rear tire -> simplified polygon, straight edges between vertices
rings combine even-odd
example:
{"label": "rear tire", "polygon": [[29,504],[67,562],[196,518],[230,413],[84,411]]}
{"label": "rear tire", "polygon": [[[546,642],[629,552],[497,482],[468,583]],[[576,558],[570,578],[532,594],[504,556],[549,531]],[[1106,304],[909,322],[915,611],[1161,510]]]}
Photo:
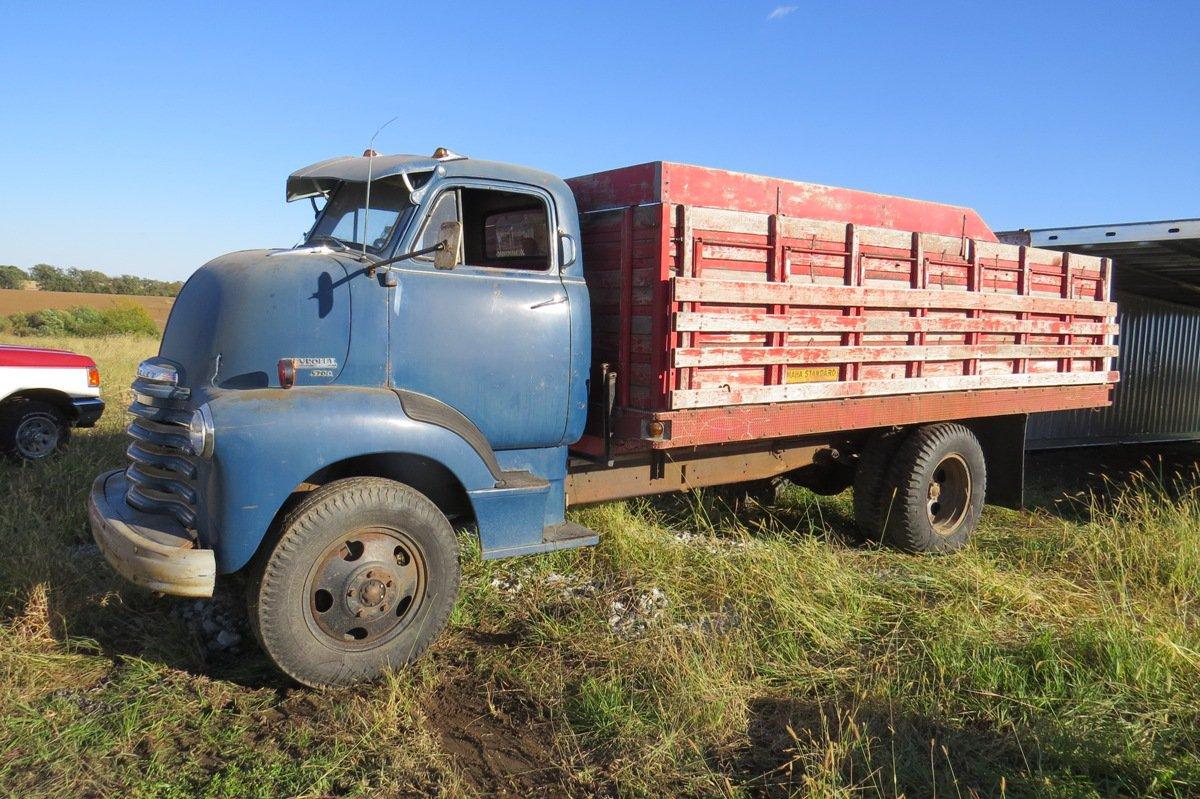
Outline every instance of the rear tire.
{"label": "rear tire", "polygon": [[330,483],[305,498],[286,516],[279,539],[259,556],[248,589],[248,614],[252,630],[266,654],[279,669],[302,684],[314,687],[352,684],[377,678],[389,667],[399,667],[417,659],[445,627],[458,594],[460,575],[458,544],[450,523],[431,501],[409,486],[381,478],[351,478]]}
{"label": "rear tire", "polygon": [[890,491],[885,498],[884,488],[888,478],[893,458],[911,431],[904,429],[893,429],[872,436],[860,454],[855,472],[853,487],[853,507],[857,530],[857,538],[861,541],[883,542],[884,534],[883,527],[885,506],[891,498]]}
{"label": "rear tire", "polygon": [[18,399],[0,404],[0,450],[9,459],[18,462],[35,462],[49,458],[64,448],[70,436],[70,427],[64,414],[53,405],[38,400]]}
{"label": "rear tire", "polygon": [[977,525],[983,507],[986,490],[986,469],[984,456],[978,440],[970,430],[960,424],[944,423],[917,428],[904,442],[894,456],[885,490],[890,494],[894,487],[894,499],[884,503],[885,534],[890,544],[905,552],[943,554],[958,551],[965,545]]}

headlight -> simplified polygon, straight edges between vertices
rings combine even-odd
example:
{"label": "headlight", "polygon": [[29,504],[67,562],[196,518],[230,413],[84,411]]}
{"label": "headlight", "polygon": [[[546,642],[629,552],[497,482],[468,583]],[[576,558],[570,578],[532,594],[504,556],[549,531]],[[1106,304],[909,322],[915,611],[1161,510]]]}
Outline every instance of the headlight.
{"label": "headlight", "polygon": [[193,454],[207,459],[211,457],[214,445],[214,429],[209,405],[205,404],[194,410],[189,426],[189,442]]}

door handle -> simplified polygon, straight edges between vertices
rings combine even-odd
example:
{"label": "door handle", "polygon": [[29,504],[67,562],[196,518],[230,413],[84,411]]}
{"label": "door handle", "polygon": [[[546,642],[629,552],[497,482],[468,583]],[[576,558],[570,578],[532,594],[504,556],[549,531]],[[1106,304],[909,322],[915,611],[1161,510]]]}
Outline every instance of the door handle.
{"label": "door handle", "polygon": [[536,309],[552,305],[564,303],[568,301],[568,297],[566,295],[540,302],[529,307],[532,309]]}

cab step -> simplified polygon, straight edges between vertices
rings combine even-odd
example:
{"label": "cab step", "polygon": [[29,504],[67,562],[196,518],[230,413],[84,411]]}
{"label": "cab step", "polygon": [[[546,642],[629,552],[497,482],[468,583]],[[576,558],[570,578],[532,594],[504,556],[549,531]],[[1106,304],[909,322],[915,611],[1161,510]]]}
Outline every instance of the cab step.
{"label": "cab step", "polygon": [[547,551],[595,545],[600,541],[597,533],[575,522],[566,521],[562,523],[546,527],[543,533],[543,551]]}

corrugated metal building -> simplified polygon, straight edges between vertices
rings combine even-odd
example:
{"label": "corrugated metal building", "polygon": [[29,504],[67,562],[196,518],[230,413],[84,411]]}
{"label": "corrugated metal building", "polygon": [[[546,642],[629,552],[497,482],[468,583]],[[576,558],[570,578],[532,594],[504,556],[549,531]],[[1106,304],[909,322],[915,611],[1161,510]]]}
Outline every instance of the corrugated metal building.
{"label": "corrugated metal building", "polygon": [[1004,232],[997,235],[1003,241],[1113,258],[1114,290],[1119,309],[1119,355],[1115,366],[1122,375],[1109,408],[1031,415],[1026,443],[1029,449],[1115,443],[1140,443],[1200,439],[1200,219]]}

